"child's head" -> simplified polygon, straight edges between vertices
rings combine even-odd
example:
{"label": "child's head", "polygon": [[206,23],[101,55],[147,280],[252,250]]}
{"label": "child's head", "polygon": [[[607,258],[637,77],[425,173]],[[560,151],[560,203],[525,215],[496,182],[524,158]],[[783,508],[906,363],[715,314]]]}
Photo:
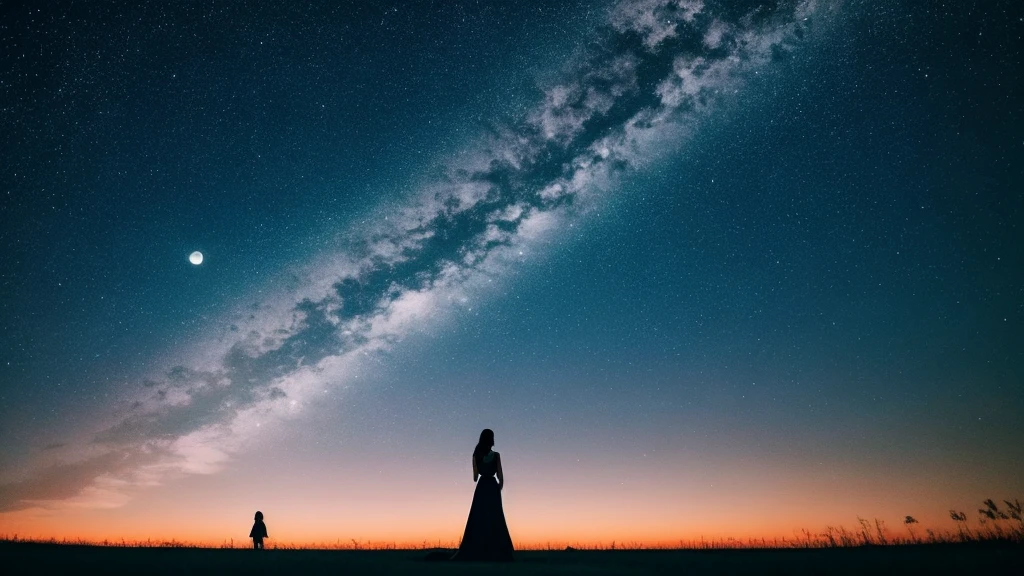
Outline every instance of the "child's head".
{"label": "child's head", "polygon": [[263,513],[260,511],[256,511],[255,516],[255,521],[262,521],[263,519]]}

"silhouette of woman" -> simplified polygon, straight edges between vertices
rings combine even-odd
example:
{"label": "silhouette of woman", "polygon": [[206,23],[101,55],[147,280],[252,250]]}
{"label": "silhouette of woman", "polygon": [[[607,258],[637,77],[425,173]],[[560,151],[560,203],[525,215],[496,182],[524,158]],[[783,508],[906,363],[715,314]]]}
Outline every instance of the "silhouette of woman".
{"label": "silhouette of woman", "polygon": [[492,561],[505,562],[513,560],[513,546],[504,516],[501,498],[501,491],[505,484],[499,453],[492,450],[494,443],[494,435],[492,430],[484,428],[472,456],[473,479],[477,483],[463,537],[459,549],[451,559],[458,561]]}
{"label": "silhouette of woman", "polygon": [[267,528],[263,520],[263,513],[260,511],[256,511],[254,519],[255,521],[249,535],[253,540],[254,549],[261,550],[264,548],[263,542],[264,538],[268,538]]}

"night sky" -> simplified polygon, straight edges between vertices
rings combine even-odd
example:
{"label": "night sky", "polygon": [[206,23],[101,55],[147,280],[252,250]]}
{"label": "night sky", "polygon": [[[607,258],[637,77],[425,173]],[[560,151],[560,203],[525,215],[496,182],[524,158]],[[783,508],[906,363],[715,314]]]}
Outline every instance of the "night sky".
{"label": "night sky", "polygon": [[640,542],[673,544],[693,538],[783,537],[878,517],[898,534],[908,513],[930,528],[950,529],[949,508],[973,512],[985,498],[1024,498],[1024,65],[1024,5],[1017,1],[625,0],[618,2],[1,2],[0,22],[0,536],[220,542],[245,539],[255,509],[264,511],[272,543],[458,542],[473,493],[469,457],[481,428],[493,428],[506,473],[505,512],[515,544]]}

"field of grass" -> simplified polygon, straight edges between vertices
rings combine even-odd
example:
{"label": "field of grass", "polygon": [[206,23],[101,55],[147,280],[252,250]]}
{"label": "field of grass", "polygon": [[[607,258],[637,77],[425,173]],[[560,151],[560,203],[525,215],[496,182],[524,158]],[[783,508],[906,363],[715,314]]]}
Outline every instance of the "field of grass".
{"label": "field of grass", "polygon": [[793,538],[768,540],[724,540],[679,542],[678,547],[657,549],[621,543],[585,549],[548,545],[542,549],[517,550],[513,564],[464,564],[445,561],[455,550],[422,548],[396,549],[394,544],[351,541],[308,547],[294,547],[270,541],[268,550],[258,551],[240,547],[246,540],[208,547],[176,542],[96,542],[20,541],[17,536],[0,536],[0,574],[40,573],[167,574],[341,574],[352,576],[367,574],[475,574],[484,571],[499,574],[581,575],[644,574],[794,574],[950,574],[1017,573],[1024,564],[1024,506],[1019,500],[1003,501],[1003,508],[991,499],[984,501],[975,526],[969,525],[966,512],[949,510],[955,531],[916,530],[917,520],[907,515],[898,533],[891,532],[880,519],[872,522],[858,518],[858,529],[827,527],[824,532],[805,531]]}
{"label": "field of grass", "polygon": [[491,574],[588,575],[637,574],[848,574],[883,573],[906,574],[966,574],[1012,572],[1024,564],[1024,546],[1009,541],[825,548],[762,549],[534,551],[517,552],[514,564],[469,564],[427,561],[429,550],[254,550],[169,547],[158,548],[66,545],[0,541],[0,570],[8,574],[92,573],[111,574],[326,574],[351,576],[386,574],[477,574],[484,570]]}

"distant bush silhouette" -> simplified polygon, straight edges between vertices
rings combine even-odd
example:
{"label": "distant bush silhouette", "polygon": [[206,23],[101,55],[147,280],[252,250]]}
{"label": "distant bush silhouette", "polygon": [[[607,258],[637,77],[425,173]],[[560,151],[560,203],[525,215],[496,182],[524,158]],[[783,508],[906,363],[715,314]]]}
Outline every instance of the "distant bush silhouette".
{"label": "distant bush silhouette", "polygon": [[988,540],[1009,540],[1019,542],[1024,540],[1024,518],[1021,513],[1022,503],[1018,500],[1011,501],[1003,500],[1008,510],[1004,511],[991,499],[983,501],[984,508],[978,509],[981,527],[978,532],[982,538]]}

